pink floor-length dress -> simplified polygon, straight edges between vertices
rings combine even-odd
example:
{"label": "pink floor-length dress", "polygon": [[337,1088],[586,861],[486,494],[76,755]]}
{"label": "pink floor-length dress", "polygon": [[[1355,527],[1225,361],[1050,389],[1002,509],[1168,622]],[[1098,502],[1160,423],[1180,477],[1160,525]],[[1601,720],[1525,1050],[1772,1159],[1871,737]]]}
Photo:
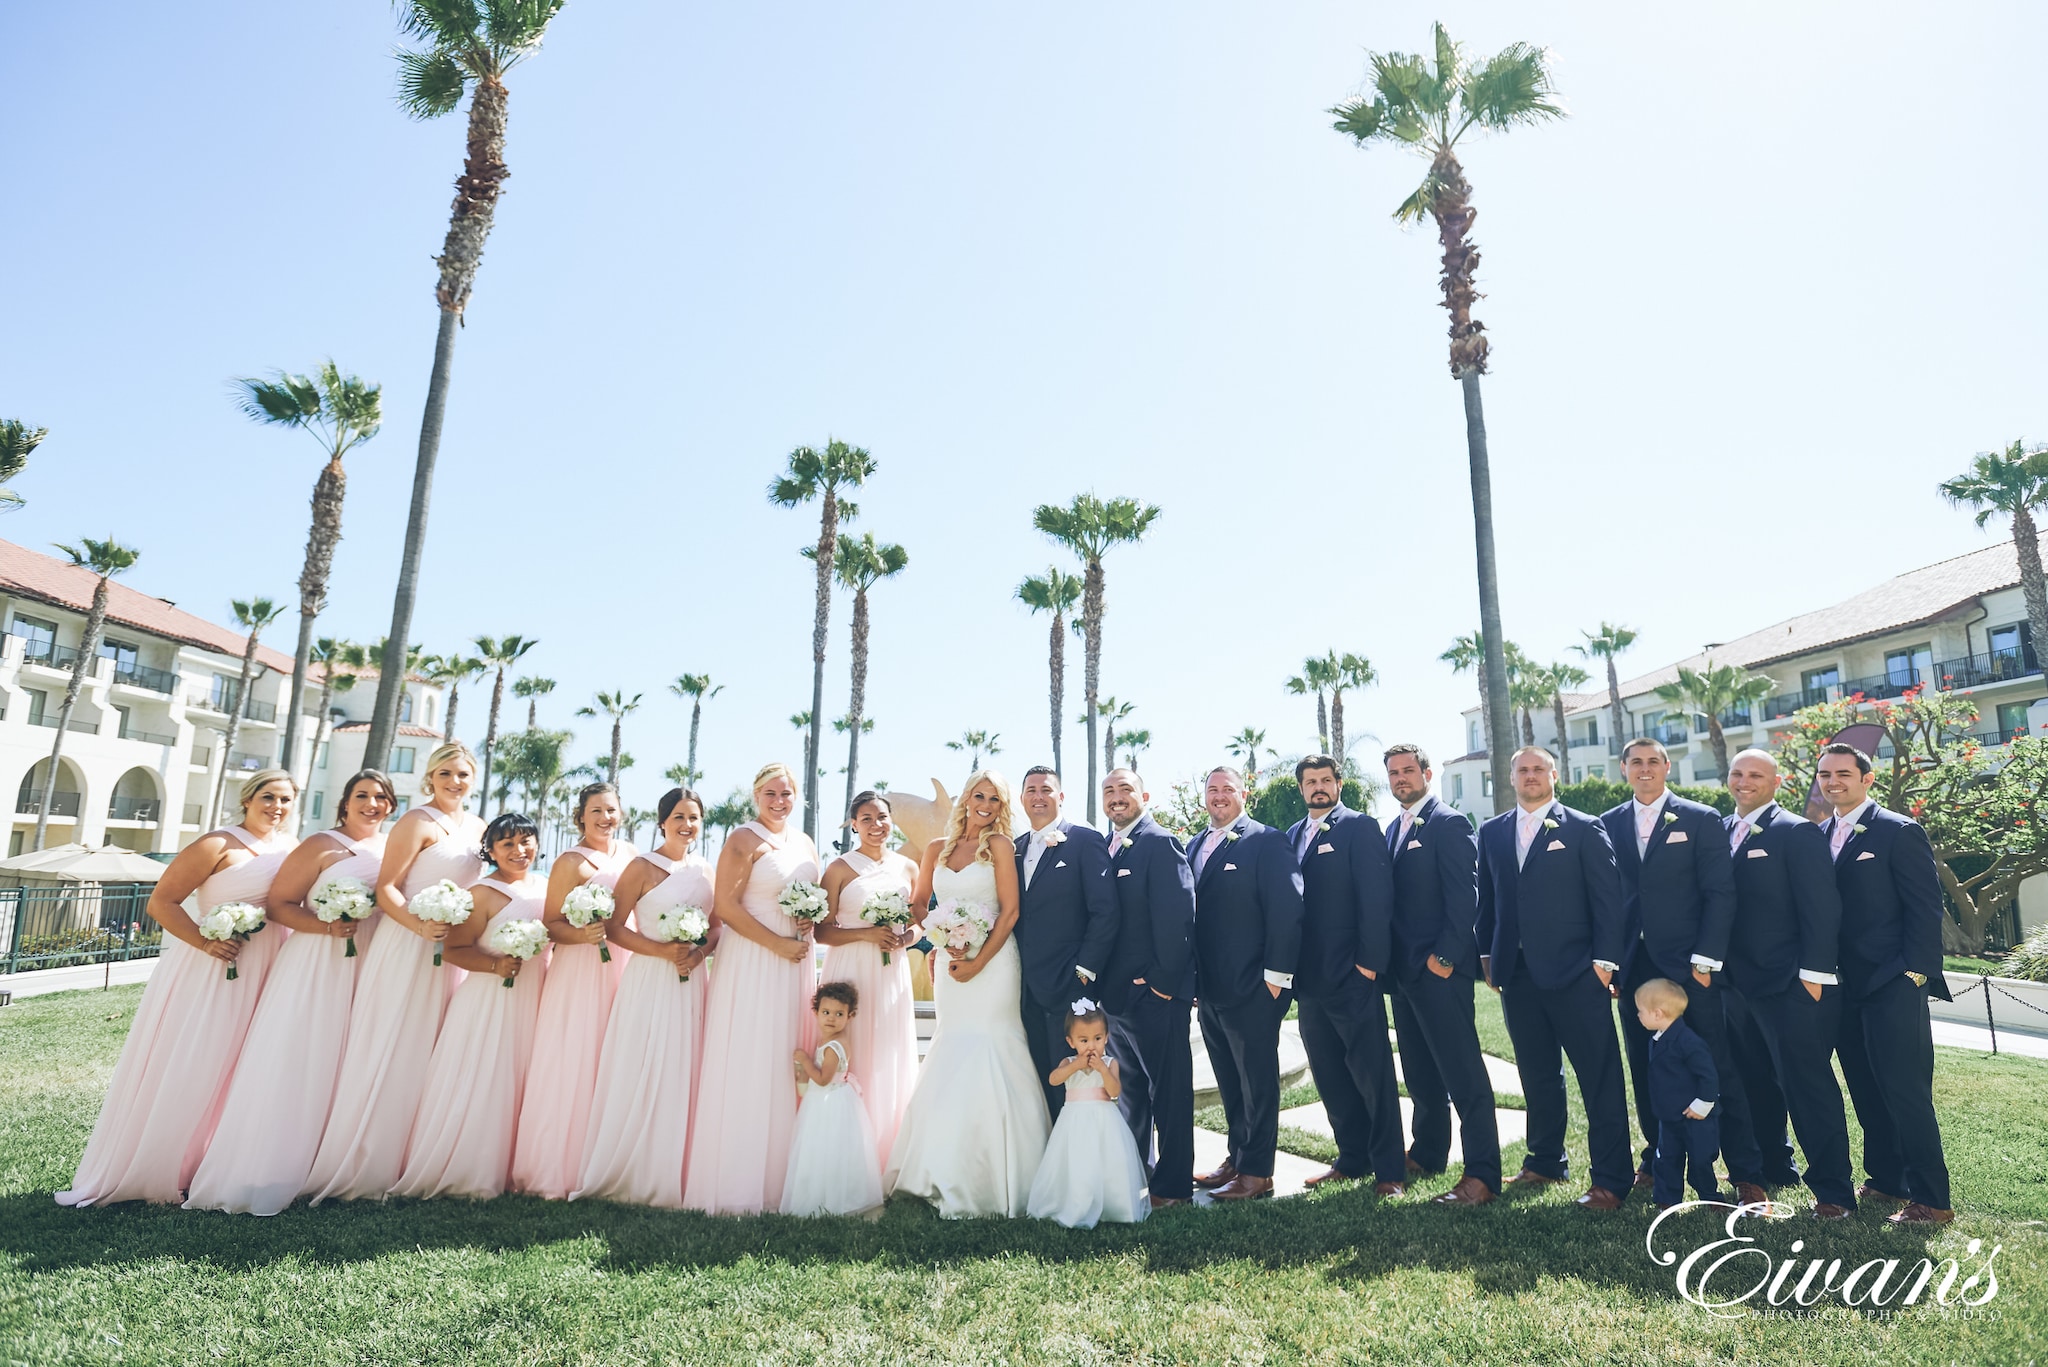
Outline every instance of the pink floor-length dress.
{"label": "pink floor-length dress", "polygon": [[[245,941],[235,962],[237,977],[229,981],[226,963],[165,934],[160,962],[152,973],[116,1065],[108,1093],[69,1190],[54,1194],[59,1205],[101,1205],[134,1199],[164,1202],[181,1201],[218,1122],[234,1069],[271,968],[289,932],[280,925],[268,925]],[[247,849],[254,857],[210,875],[194,892],[201,915],[228,901],[264,905],[270,884],[296,840],[282,835],[266,842],[238,826],[224,829],[232,848]]]}
{"label": "pink floor-length dress", "polygon": [[[602,1046],[617,987],[630,954],[610,945],[611,962],[604,961],[600,945],[555,945],[541,1002],[532,1069],[533,1106],[522,1108],[513,1159],[511,1189],[560,1200],[577,1187]],[[611,890],[637,853],[631,845],[616,839],[606,853],[581,844],[563,853],[579,855],[592,869],[589,882]]]}
{"label": "pink floor-length dress", "polygon": [[[812,1048],[809,1000],[814,987],[814,958],[808,954],[793,964],[727,928],[721,935],[707,1008],[697,1110],[686,1171],[684,1206],[717,1214],[751,1214],[779,1206],[798,1104],[791,1059],[795,1050]],[[793,936],[798,926],[778,905],[778,896],[793,880],[816,881],[820,871],[810,838],[792,828],[777,836],[753,821],[745,825],[766,843],[741,897],[744,911],[779,936]]]}
{"label": "pink floor-length dress", "polygon": [[[316,1204],[325,1199],[382,1199],[402,1173],[408,1136],[421,1101],[435,1041],[447,1003],[463,972],[452,964],[433,965],[434,943],[398,924],[386,924],[362,956],[333,1105],[305,1188]],[[424,807],[442,834],[416,856],[399,885],[406,898],[445,878],[465,888],[476,882],[483,868],[479,848],[484,823],[470,813],[454,816]]]}
{"label": "pink floor-length dress", "polygon": [[[185,1207],[272,1216],[290,1205],[303,1189],[327,1122],[342,1058],[357,971],[365,955],[348,956],[346,938],[293,933],[275,958],[207,1153],[190,1183]],[[360,843],[332,830],[319,833],[337,842],[348,854],[320,871],[314,885],[336,875],[354,877],[373,889],[385,839],[382,832]]]}
{"label": "pink floor-length dress", "polygon": [[[493,973],[470,972],[450,1004],[432,1054],[423,1099],[415,1117],[402,1173],[390,1191],[393,1196],[423,1198],[452,1195],[486,1200],[504,1193],[509,1179],[514,1140],[535,1043],[535,1024],[549,971],[547,948],[524,963],[510,989]],[[505,893],[509,902],[491,917],[479,939],[511,920],[541,920],[546,890],[545,878],[531,876],[518,884],[487,877],[472,886]]]}
{"label": "pink floor-length dress", "polygon": [[[682,1206],[685,1162],[702,1050],[704,1009],[711,979],[710,963],[701,964],[680,982],[671,959],[637,954],[625,969],[607,1027],[592,1102],[579,1183],[570,1199],[589,1197],[667,1208]],[[672,908],[694,906],[708,913],[714,901],[713,867],[699,855],[673,861],[653,852],[639,856],[666,873],[665,879],[642,895],[632,912],[635,928],[652,937],[658,915]]]}
{"label": "pink floor-length dress", "polygon": [[[842,1034],[881,1155],[889,1153],[915,1084],[917,1071],[916,1028],[908,949],[892,951],[885,967],[880,946],[857,941],[827,949],[820,981],[848,981],[857,989],[860,1006]],[[859,913],[867,898],[895,891],[908,901],[916,868],[907,858],[891,853],[878,863],[856,849],[840,857],[857,873],[837,897],[835,924],[844,927],[867,927]]]}

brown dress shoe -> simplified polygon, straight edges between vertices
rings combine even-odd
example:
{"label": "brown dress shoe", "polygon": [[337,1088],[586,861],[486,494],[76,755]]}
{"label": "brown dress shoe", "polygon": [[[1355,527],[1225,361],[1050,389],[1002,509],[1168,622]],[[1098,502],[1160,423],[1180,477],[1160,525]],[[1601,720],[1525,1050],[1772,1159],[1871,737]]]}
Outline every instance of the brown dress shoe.
{"label": "brown dress shoe", "polygon": [[1411,1180],[1425,1175],[1425,1169],[1415,1160],[1408,1156],[1405,1160],[1405,1173],[1407,1178]]}
{"label": "brown dress shoe", "polygon": [[1374,1193],[1377,1197],[1386,1198],[1395,1198],[1406,1195],[1407,1188],[1405,1183],[1393,1181],[1382,1181],[1375,1184]]}
{"label": "brown dress shoe", "polygon": [[1191,1205],[1190,1198],[1167,1198],[1148,1194],[1148,1201],[1150,1209],[1155,1212],[1168,1207]]}
{"label": "brown dress shoe", "polygon": [[1827,1221],[1846,1219],[1850,1216],[1851,1212],[1849,1208],[1831,1203],[1818,1202],[1811,1208],[1815,1219]]}
{"label": "brown dress shoe", "polygon": [[1888,1217],[1888,1222],[1896,1225],[1917,1224],[1946,1225],[1954,1220],[1953,1209],[1934,1208],[1918,1202],[1914,1202]]}
{"label": "brown dress shoe", "polygon": [[1205,1190],[1220,1188],[1226,1186],[1236,1179],[1239,1175],[1233,1164],[1227,1160],[1214,1171],[1196,1175],[1193,1180],[1195,1186]]}
{"label": "brown dress shoe", "polygon": [[1655,1184],[1653,1175],[1648,1169],[1640,1169],[1635,1173],[1632,1186],[1636,1190],[1652,1190]]}
{"label": "brown dress shoe", "polygon": [[1759,1206],[1767,1204],[1769,1200],[1768,1193],[1758,1184],[1738,1181],[1735,1185],[1737,1203],[1742,1205]]}
{"label": "brown dress shoe", "polygon": [[1901,1204],[1907,1204],[1907,1198],[1888,1193],[1867,1182],[1857,1188],[1856,1195],[1859,1201],[1866,1200],[1886,1201]]}
{"label": "brown dress shoe", "polygon": [[1486,1204],[1496,1199],[1495,1193],[1480,1179],[1472,1176],[1464,1176],[1449,1190],[1433,1198],[1433,1203],[1446,1205],[1477,1206]]}
{"label": "brown dress shoe", "polygon": [[1558,1184],[1563,1180],[1545,1175],[1525,1167],[1518,1172],[1510,1181],[1509,1185],[1539,1186]]}
{"label": "brown dress shoe", "polygon": [[1233,1201],[1266,1198],[1272,1196],[1274,1185],[1272,1178],[1237,1174],[1225,1185],[1211,1190],[1212,1199],[1222,1201]]}
{"label": "brown dress shoe", "polygon": [[1622,1198],[1604,1187],[1594,1186],[1576,1200],[1576,1204],[1588,1209],[1604,1212],[1618,1210],[1622,1204]]}
{"label": "brown dress shoe", "polygon": [[1304,1187],[1310,1189],[1316,1188],[1326,1183],[1356,1180],[1353,1176],[1342,1172],[1333,1166],[1322,1173],[1304,1180]]}

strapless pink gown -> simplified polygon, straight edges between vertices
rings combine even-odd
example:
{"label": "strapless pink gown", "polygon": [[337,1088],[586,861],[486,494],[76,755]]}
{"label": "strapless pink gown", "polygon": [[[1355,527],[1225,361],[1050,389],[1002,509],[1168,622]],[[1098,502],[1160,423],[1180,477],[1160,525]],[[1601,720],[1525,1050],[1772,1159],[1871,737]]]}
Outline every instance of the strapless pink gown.
{"label": "strapless pink gown", "polygon": [[[397,924],[383,926],[368,951],[358,956],[358,976],[332,1108],[305,1189],[315,1203],[328,1199],[382,1199],[402,1174],[408,1136],[419,1108],[443,1011],[463,971],[451,964],[433,965],[434,943]],[[479,847],[484,824],[471,813],[453,819],[431,807],[423,808],[442,828],[441,837],[421,851],[399,884],[407,898],[444,877],[465,888],[477,881],[482,869]]]}
{"label": "strapless pink gown", "polygon": [[[127,1200],[182,1201],[219,1119],[243,1044],[271,968],[289,931],[271,924],[245,942],[236,961],[237,978],[228,980],[225,963],[166,934],[160,961],[152,973],[115,1068],[109,1091],[70,1188],[54,1195],[59,1205],[102,1205]],[[230,900],[263,905],[279,866],[296,841],[288,836],[264,843],[239,826],[224,833],[254,856],[208,877],[194,893],[201,915]]]}
{"label": "strapless pink gown", "polygon": [[[577,1187],[601,1050],[619,979],[631,955],[612,945],[610,963],[603,962],[600,945],[554,945],[546,989],[541,999],[532,1072],[532,1104],[521,1110],[511,1178],[512,1190],[563,1200]],[[638,852],[624,841],[615,841],[607,853],[579,844],[563,854],[579,854],[592,869],[590,881],[611,890]]]}
{"label": "strapless pink gown", "polygon": [[[809,999],[814,988],[813,957],[789,962],[727,928],[720,938],[708,1001],[697,1109],[686,1171],[684,1206],[717,1214],[751,1214],[780,1206],[797,1107],[791,1054],[812,1047]],[[797,927],[776,901],[792,880],[816,881],[820,872],[811,840],[793,827],[776,837],[752,821],[745,826],[769,843],[754,865],[742,898],[744,911],[779,935],[791,936]]]}
{"label": "strapless pink gown", "polygon": [[[524,963],[510,990],[492,973],[469,973],[451,1003],[432,1054],[423,1099],[414,1121],[403,1172],[389,1194],[402,1197],[460,1196],[487,1200],[505,1191],[510,1171],[515,1131],[535,1040],[535,1023],[548,974],[547,950]],[[473,886],[493,888],[511,899],[487,923],[484,934],[509,921],[541,919],[546,880],[532,875],[519,885],[486,878]]]}
{"label": "strapless pink gown", "polygon": [[[345,938],[293,933],[278,953],[260,1000],[212,1141],[191,1183],[185,1207],[272,1216],[290,1205],[303,1189],[327,1121],[344,1046],[357,969],[365,956],[348,957]],[[336,874],[353,877],[374,888],[385,838],[381,833],[361,843],[327,830],[349,853],[322,870],[316,882]]]}
{"label": "strapless pink gown", "polygon": [[[570,1199],[589,1197],[668,1208],[682,1205],[685,1162],[702,1047],[703,1015],[712,970],[708,961],[692,972],[687,983],[679,981],[672,960],[637,954],[625,968],[604,1038],[578,1186]],[[634,926],[650,936],[659,914],[674,907],[695,906],[709,913],[714,897],[712,865],[697,855],[673,863],[656,852],[639,856],[667,872],[667,878],[642,896],[633,911]]]}
{"label": "strapless pink gown", "polygon": [[[875,1135],[878,1153],[888,1154],[909,1103],[917,1074],[915,1019],[908,950],[892,951],[889,965],[882,964],[882,949],[869,943],[835,945],[826,952],[820,980],[852,982],[859,994],[859,1008],[842,1035]],[[869,897],[892,891],[909,898],[917,867],[905,857],[891,853],[879,864],[855,849],[842,857],[858,874],[843,888],[837,900],[836,925],[864,929],[859,910]]]}

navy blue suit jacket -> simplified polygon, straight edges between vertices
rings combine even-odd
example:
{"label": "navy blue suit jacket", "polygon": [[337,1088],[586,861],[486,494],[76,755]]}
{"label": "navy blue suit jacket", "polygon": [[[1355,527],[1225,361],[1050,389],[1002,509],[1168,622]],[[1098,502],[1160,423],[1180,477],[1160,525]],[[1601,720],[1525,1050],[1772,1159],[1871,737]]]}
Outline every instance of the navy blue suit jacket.
{"label": "navy blue suit jacket", "polygon": [[1479,830],[1477,939],[1482,953],[1491,955],[1491,982],[1503,986],[1512,980],[1518,962],[1526,965],[1533,985],[1546,990],[1562,989],[1591,970],[1594,959],[1620,964],[1624,950],[1625,917],[1620,879],[1611,842],[1601,821],[1553,801],[1543,817],[1556,825],[1537,829],[1525,864],[1517,865],[1516,834],[1519,806],[1488,820]]}
{"label": "navy blue suit jacket", "polygon": [[[1420,805],[1405,847],[1394,853],[1392,864],[1394,896],[1392,935],[1395,974],[1413,981],[1426,972],[1429,955],[1439,955],[1467,977],[1479,977],[1479,951],[1473,930],[1477,917],[1477,832],[1468,816],[1430,796]],[[1388,826],[1398,830],[1398,816]]]}
{"label": "navy blue suit jacket", "polygon": [[1180,842],[1146,813],[1135,823],[1120,850],[1110,859],[1109,876],[1119,907],[1119,920],[1114,952],[1103,978],[1105,1003],[1118,1011],[1128,1002],[1136,979],[1170,997],[1192,998],[1196,989],[1194,952],[1195,898],[1192,874]]}
{"label": "navy blue suit jacket", "polygon": [[[1384,836],[1375,818],[1339,806],[1320,820],[1330,829],[1316,831],[1300,861],[1303,916],[1294,989],[1300,997],[1330,995],[1361,967],[1383,978],[1392,966],[1391,923],[1393,893],[1391,865]],[[1300,849],[1302,834],[1312,818],[1306,817],[1288,830],[1285,837],[1290,852]]]}
{"label": "navy blue suit jacket", "polygon": [[1724,963],[1735,912],[1735,892],[1726,831],[1716,810],[1670,793],[1643,854],[1638,856],[1633,799],[1602,814],[1621,874],[1628,928],[1622,970],[1627,976],[1637,953],[1647,953],[1657,975],[1682,983],[1690,981],[1693,955]]}
{"label": "navy blue suit jacket", "polygon": [[1842,908],[1840,950],[1843,985],[1859,998],[1909,971],[1926,975],[1931,995],[1950,1000],[1943,975],[1941,943],[1943,904],[1930,843],[1923,829],[1910,819],[1879,806],[1868,805],[1852,818],[1865,829],[1851,834],[1833,865]]}
{"label": "navy blue suit jacket", "polygon": [[[1241,814],[1203,865],[1195,883],[1196,901],[1195,942],[1199,970],[1197,995],[1207,1004],[1226,1009],[1258,996],[1268,997],[1263,973],[1295,974],[1299,960],[1303,919],[1302,876],[1283,833]],[[1190,859],[1207,838],[1206,831],[1190,840]]]}
{"label": "navy blue suit jacket", "polygon": [[1650,1043],[1648,1078],[1652,1113],[1661,1121],[1678,1121],[1686,1118],[1684,1113],[1696,1099],[1716,1104],[1720,1101],[1719,1079],[1709,1046],[1680,1017]]}
{"label": "navy blue suit jacket", "polygon": [[1015,930],[1024,981],[1032,997],[1049,1009],[1065,1005],[1084,989],[1075,969],[1082,966],[1099,977],[1108,967],[1119,920],[1117,897],[1111,887],[1106,839],[1096,830],[1061,819],[1046,827],[1065,836],[1061,843],[1044,848],[1028,887],[1024,875],[1027,842],[1041,842],[1044,833],[1027,831],[1016,836],[1020,912]]}
{"label": "navy blue suit jacket", "polygon": [[[1746,995],[1767,997],[1787,989],[1801,970],[1834,975],[1838,970],[1838,937],[1842,911],[1826,835],[1815,824],[1772,803],[1753,815],[1751,830],[1733,856],[1736,909],[1735,927],[1730,937],[1726,966],[1731,983]],[[1730,839],[1740,818],[1731,815],[1723,820]]]}

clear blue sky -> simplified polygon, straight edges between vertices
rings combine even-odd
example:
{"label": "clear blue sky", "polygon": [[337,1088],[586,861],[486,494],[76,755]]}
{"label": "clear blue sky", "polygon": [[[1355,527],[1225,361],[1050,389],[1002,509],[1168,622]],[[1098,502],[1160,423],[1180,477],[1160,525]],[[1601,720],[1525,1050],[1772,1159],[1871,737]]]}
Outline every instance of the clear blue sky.
{"label": "clear blue sky", "polygon": [[[1153,538],[1110,559],[1105,690],[1139,702],[1154,790],[1219,758],[1224,737],[1250,723],[1288,752],[1313,743],[1313,709],[1280,687],[1306,654],[1344,648],[1370,656],[1384,682],[1350,704],[1351,727],[1456,753],[1468,689],[1435,656],[1476,620],[1460,400],[1447,374],[1433,235],[1390,222],[1422,165],[1340,139],[1323,110],[1359,87],[1367,49],[1421,48],[1438,13],[1478,52],[1521,38],[1551,46],[1571,118],[1468,147],[1495,373],[1487,381],[1508,635],[1548,659],[1604,617],[1638,626],[1642,669],[1986,541],[1932,486],[1979,450],[2043,431],[2044,202],[2036,72],[2048,15],[2030,4],[1580,5],[1550,15],[1498,4],[698,5],[570,2],[541,53],[512,77],[509,183],[460,342],[415,639],[444,651],[481,632],[540,636],[531,666],[562,681],[548,714],[594,754],[601,728],[567,715],[597,687],[645,691],[627,795],[648,805],[683,748],[688,713],[662,686],[687,669],[731,686],[707,711],[704,755],[715,796],[798,745],[786,716],[808,704],[812,513],[772,509],[762,491],[792,446],[844,436],[880,459],[859,526],[909,547],[911,569],[877,594],[867,773],[904,788],[962,767],[940,744],[969,726],[997,730],[1012,773],[1046,754],[1045,628],[1009,599],[1017,580],[1060,556],[1030,529],[1030,506],[1090,487],[1163,505]],[[108,533],[143,550],[133,584],[219,618],[233,595],[295,596],[314,448],[238,416],[228,378],[332,357],[386,386],[385,434],[356,455],[327,631],[374,640],[386,623],[434,327],[433,268],[462,151],[462,118],[412,124],[393,105],[389,7],[306,0],[291,5],[9,6],[0,15],[0,159],[8,325],[0,331],[0,412],[51,428],[0,535],[28,544]],[[845,704],[847,606],[838,604],[828,671],[831,715]]]}

